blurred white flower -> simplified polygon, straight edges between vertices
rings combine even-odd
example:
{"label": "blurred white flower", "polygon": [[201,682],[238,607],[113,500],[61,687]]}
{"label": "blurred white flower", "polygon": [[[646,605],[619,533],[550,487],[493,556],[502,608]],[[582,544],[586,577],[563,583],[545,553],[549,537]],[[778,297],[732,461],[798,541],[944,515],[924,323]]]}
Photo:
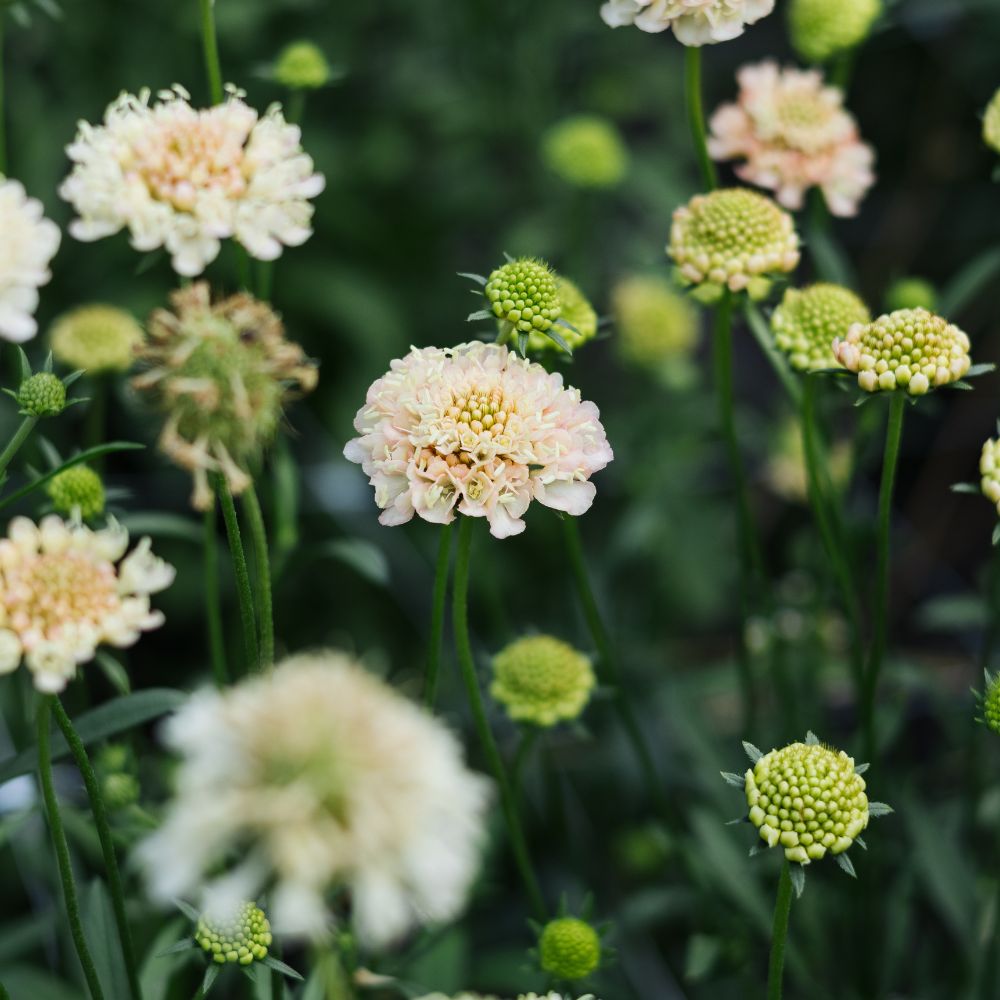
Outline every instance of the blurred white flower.
{"label": "blurred white flower", "polygon": [[682,44],[695,47],[730,40],[742,34],[746,26],[754,23],[773,12],[775,0],[609,0],[601,8],[601,17],[611,28],[634,24],[643,31],[657,33],[670,28]]}

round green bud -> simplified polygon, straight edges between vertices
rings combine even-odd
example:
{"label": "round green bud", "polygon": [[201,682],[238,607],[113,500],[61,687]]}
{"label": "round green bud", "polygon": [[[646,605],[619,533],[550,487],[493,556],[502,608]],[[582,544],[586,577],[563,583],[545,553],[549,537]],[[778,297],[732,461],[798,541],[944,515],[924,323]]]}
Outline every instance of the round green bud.
{"label": "round green bud", "polygon": [[595,115],[578,115],[563,120],[550,127],[543,136],[542,145],[543,158],[550,169],[567,183],[582,188],[609,188],[621,183],[628,168],[628,154],[618,131],[610,121]]}
{"label": "round green bud", "polygon": [[907,277],[897,281],[891,286],[886,295],[886,304],[889,311],[921,308],[932,312],[936,308],[937,300],[937,292],[934,286],[929,281],[915,277]]}
{"label": "round green bud", "polygon": [[[558,328],[558,334],[574,351],[595,337],[598,327],[598,317],[596,311],[575,283],[566,278],[560,276],[557,280],[561,319],[574,329],[570,329],[560,324]],[[550,336],[533,329],[529,336],[529,351],[560,350],[559,346]]]}
{"label": "round green bud", "polygon": [[599,967],[601,956],[601,942],[597,931],[583,920],[572,917],[562,917],[550,921],[543,929],[538,942],[539,961],[543,970],[560,980],[575,980],[587,977]]}
{"label": "round green bud", "polygon": [[491,696],[504,705],[511,719],[549,728],[561,721],[578,718],[588,702],[595,685],[595,677],[590,660],[571,646],[553,637],[541,635],[522,638],[510,644],[494,657]]}
{"label": "round green bud", "polygon": [[219,964],[234,963],[249,965],[254,961],[264,959],[272,942],[272,936],[269,923],[264,913],[255,903],[248,902],[239,907],[233,919],[223,923],[210,921],[204,916],[199,920],[195,934],[195,940],[212,959]]}
{"label": "round green bud", "polygon": [[55,321],[49,333],[50,347],[56,360],[70,368],[86,370],[91,373],[124,372],[132,366],[136,349],[143,341],[143,331],[139,324],[129,313],[111,306],[95,304],[80,307],[65,314]]}
{"label": "round green bud", "polygon": [[76,509],[84,520],[94,519],[103,513],[105,505],[105,492],[101,478],[93,469],[82,463],[64,470],[48,482],[46,489],[56,511],[60,514],[71,515]]}
{"label": "round green bud", "polygon": [[140,791],[140,785],[138,780],[134,775],[119,772],[109,774],[104,777],[101,787],[106,806],[111,810],[121,810],[138,802]]}
{"label": "round green bud", "polygon": [[306,41],[298,41],[285,47],[279,55],[274,66],[274,76],[276,81],[291,90],[319,89],[329,82],[331,74],[330,67],[322,51],[313,43]]}
{"label": "round green bud", "polygon": [[1000,440],[990,438],[983,443],[980,462],[981,488],[982,494],[997,507],[998,514],[1000,514]]}
{"label": "round green bud", "polygon": [[485,287],[485,293],[494,314],[498,320],[511,324],[517,333],[546,332],[559,317],[561,310],[556,274],[542,261],[526,258],[522,258],[505,264],[492,272]]}
{"label": "round green bud", "polygon": [[788,289],[772,317],[772,327],[776,345],[787,354],[792,367],[805,371],[836,367],[837,363],[832,347],[834,339],[844,336],[853,324],[870,322],[871,317],[868,309],[859,297],[848,289],[834,284],[820,283],[801,289]]}
{"label": "round green bud", "polygon": [[805,62],[825,62],[837,54],[854,47],[865,39],[882,11],[882,0],[790,0],[788,14],[792,45]]}
{"label": "round green bud", "polygon": [[55,375],[49,372],[38,372],[22,382],[15,399],[23,412],[29,415],[37,417],[55,416],[62,412],[66,404],[66,390],[61,380]]}
{"label": "round green bud", "polygon": [[1000,677],[995,677],[990,679],[982,698],[983,720],[989,729],[1000,736]]}
{"label": "round green bud", "polygon": [[996,152],[1000,154],[1000,88],[994,95],[984,114],[983,125],[983,137],[986,144]]}

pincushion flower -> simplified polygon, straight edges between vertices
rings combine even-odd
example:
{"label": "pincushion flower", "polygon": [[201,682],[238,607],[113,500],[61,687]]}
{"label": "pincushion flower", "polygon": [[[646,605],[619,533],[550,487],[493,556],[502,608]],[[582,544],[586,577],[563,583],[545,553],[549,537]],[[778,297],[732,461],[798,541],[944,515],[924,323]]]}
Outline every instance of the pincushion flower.
{"label": "pincushion flower", "polygon": [[589,478],[614,458],[596,406],[539,365],[519,357],[501,345],[477,342],[450,348],[414,349],[369,388],[366,404],[358,411],[354,425],[359,435],[346,445],[344,455],[362,466],[374,488],[381,524],[399,525],[417,516],[434,523],[451,523],[457,514],[488,519],[492,535],[501,539],[525,530],[522,518],[532,500],[572,515],[581,515],[590,508],[597,491]]}
{"label": "pincushion flower", "polygon": [[822,73],[788,68],[781,70],[773,60],[743,67],[738,74],[740,90],[737,102],[721,106],[710,119],[709,153],[715,160],[742,160],[735,173],[743,180],[776,192],[776,199],[788,209],[801,209],[807,189],[819,187],[832,214],[839,216],[855,215],[862,198],[874,182],[872,149],[861,141],[855,120],[843,106],[843,93],[837,88],[824,85]]}
{"label": "pincushion flower", "polygon": [[832,368],[836,365],[832,344],[836,337],[843,335],[855,324],[870,322],[871,318],[868,308],[856,294],[844,287],[828,283],[818,283],[802,289],[788,289],[772,316],[771,324],[776,346],[786,354],[792,367],[804,371]]}
{"label": "pincushion flower", "polygon": [[977,692],[976,696],[982,715],[978,720],[993,732],[1000,735],[1000,679],[986,670],[984,672],[985,686],[983,692]]}
{"label": "pincushion flower", "polygon": [[688,46],[698,46],[726,41],[740,36],[747,25],[751,25],[773,12],[775,0],[609,0],[601,8],[602,19],[613,28],[632,24],[644,31],[654,33],[672,29],[678,41]]}
{"label": "pincushion flower", "polygon": [[983,443],[980,462],[981,489],[984,496],[997,506],[998,515],[1000,512],[1000,440],[992,438]]}
{"label": "pincushion flower", "polygon": [[543,137],[542,150],[545,162],[554,173],[571,185],[585,189],[611,188],[622,182],[628,167],[628,154],[618,130],[610,120],[594,115],[577,115],[559,121],[548,129]]}
{"label": "pincushion flower", "polygon": [[0,338],[18,343],[31,339],[38,332],[34,315],[39,299],[38,289],[51,279],[49,266],[59,247],[61,236],[59,228],[43,216],[43,206],[38,200],[28,197],[20,182],[6,179],[0,174],[0,306]]}
{"label": "pincushion flower", "polygon": [[54,358],[70,368],[84,370],[92,374],[126,371],[133,364],[136,350],[143,340],[143,329],[132,315],[113,306],[98,304],[80,306],[59,317],[52,326],[48,337]]}
{"label": "pincushion flower", "polygon": [[571,981],[586,978],[596,971],[601,964],[602,954],[602,943],[598,931],[585,920],[571,916],[561,916],[549,921],[543,928],[539,936],[537,949],[539,965],[557,981]]}
{"label": "pincushion flower", "polygon": [[[574,351],[594,338],[597,333],[599,320],[595,309],[577,285],[565,277],[558,276],[556,284],[561,320],[559,336],[568,347]],[[528,335],[528,350],[536,352],[561,350],[560,346],[550,335],[533,330]]]}
{"label": "pincushion flower", "polygon": [[160,828],[139,846],[139,859],[153,898],[165,902],[203,891],[203,908],[214,912],[268,890],[270,920],[277,933],[320,938],[331,920],[327,906],[336,892],[348,893],[353,929],[363,947],[385,947],[417,925],[451,920],[461,909],[478,868],[489,784],[465,768],[460,742],[439,721],[342,654],[328,651],[291,657],[269,672],[220,691],[207,689],[195,695],[166,725],[166,743],[181,756],[175,797]]}
{"label": "pincushion flower", "polygon": [[198,946],[218,964],[235,963],[246,966],[266,958],[273,939],[269,922],[263,910],[253,902],[243,902],[222,919],[206,914],[199,919],[194,936]]}
{"label": "pincushion flower", "polygon": [[12,672],[23,660],[33,675],[36,689],[53,694],[63,690],[80,665],[92,660],[100,644],[127,647],[135,643],[143,632],[158,628],[165,621],[161,612],[150,609],[150,595],[165,589],[174,581],[175,569],[154,555],[147,537],[126,556],[130,539],[127,530],[112,520],[107,528],[95,530],[51,514],[37,525],[24,516],[12,519],[6,538],[0,539],[0,672]]}
{"label": "pincushion flower", "polygon": [[76,139],[66,148],[74,168],[59,190],[62,197],[72,204],[78,214],[69,231],[77,240],[93,241],[128,229],[134,249],[145,253],[164,246],[178,275],[196,276],[217,257],[222,239],[234,238],[256,259],[275,260],[286,246],[299,246],[311,236],[312,207],[309,200],[321,192],[325,182],[301,147],[299,127],[286,123],[279,105],[272,105],[262,116],[244,102],[242,92],[232,89],[224,103],[205,110],[192,109],[187,92],[178,85],[159,93],[153,104],[148,89],[136,95],[123,93],[107,108],[102,125],[80,122]]}

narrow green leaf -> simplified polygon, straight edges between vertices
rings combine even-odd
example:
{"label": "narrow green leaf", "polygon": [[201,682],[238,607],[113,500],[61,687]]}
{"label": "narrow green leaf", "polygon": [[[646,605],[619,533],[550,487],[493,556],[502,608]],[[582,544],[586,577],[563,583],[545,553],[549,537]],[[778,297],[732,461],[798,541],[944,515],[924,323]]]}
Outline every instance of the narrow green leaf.
{"label": "narrow green leaf", "polygon": [[218,977],[220,972],[220,965],[216,963],[212,963],[206,969],[202,984],[202,994],[206,996],[211,989]]}
{"label": "narrow green leaf", "polygon": [[744,750],[751,761],[754,764],[762,758],[763,754],[757,747],[747,741],[743,741],[742,745]]}
{"label": "narrow green leaf", "polygon": [[723,779],[731,786],[743,789],[745,785],[745,778],[733,772],[720,771],[720,773]]}
{"label": "narrow green leaf", "polygon": [[124,666],[110,654],[103,650],[98,650],[95,656],[96,662],[110,683],[120,695],[126,695],[130,693],[131,687],[129,676]]}
{"label": "narrow green leaf", "polygon": [[170,947],[157,953],[155,958],[163,958],[171,955],[188,951],[199,947],[196,941],[191,938],[186,938],[177,942]]}
{"label": "narrow green leaf", "polygon": [[279,972],[287,977],[304,982],[304,977],[291,967],[275,957],[268,955],[262,960],[263,964],[272,969]]}
{"label": "narrow green leaf", "polygon": [[878,802],[869,802],[869,814],[870,818],[878,818],[895,813],[894,809],[886,803]]}
{"label": "narrow green leaf", "polygon": [[862,775],[869,770],[870,766],[870,762],[865,762],[855,766],[854,771],[856,775]]}
{"label": "narrow green leaf", "polygon": [[471,280],[483,286],[487,285],[487,278],[478,274],[467,272],[457,272],[458,276]]}
{"label": "narrow green leaf", "polygon": [[474,322],[486,320],[494,318],[492,311],[487,309],[483,309],[469,314],[467,318],[467,322]]}
{"label": "narrow green leaf", "polygon": [[942,315],[950,317],[960,312],[988,288],[1000,271],[1000,248],[993,247],[972,260],[945,288],[939,297],[938,312]]}
{"label": "narrow green leaf", "polygon": [[800,899],[804,891],[806,878],[805,867],[799,864],[791,864],[789,867],[789,874],[797,899]]}
{"label": "narrow green leaf", "polygon": [[807,732],[805,739],[805,745],[819,745],[820,741],[816,735],[815,735],[811,730]]}
{"label": "narrow green leaf", "polygon": [[852,878],[858,878],[852,862],[846,853],[842,853],[835,855],[835,859],[839,867]]}
{"label": "narrow green leaf", "polygon": [[972,483],[960,482],[951,485],[950,488],[951,492],[959,494],[972,494],[979,495],[981,491],[980,487]]}

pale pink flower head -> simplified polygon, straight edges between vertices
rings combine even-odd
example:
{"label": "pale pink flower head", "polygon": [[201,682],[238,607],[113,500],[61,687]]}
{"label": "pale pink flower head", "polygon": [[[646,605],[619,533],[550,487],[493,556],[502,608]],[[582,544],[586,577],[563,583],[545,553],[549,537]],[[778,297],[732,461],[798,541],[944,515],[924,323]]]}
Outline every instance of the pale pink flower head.
{"label": "pale pink flower head", "polygon": [[856,122],[843,105],[843,92],[825,84],[821,72],[779,68],[775,62],[769,61],[744,67],[738,74],[740,90],[737,102],[720,106],[710,121],[709,153],[715,160],[744,159],[735,171],[741,179],[776,192],[776,199],[791,210],[801,209],[806,191],[811,187],[820,187],[832,215],[843,216],[855,215],[860,201],[874,182],[874,154],[872,148],[861,141]]}
{"label": "pale pink flower head", "polygon": [[601,7],[601,18],[611,27],[634,25],[644,32],[656,33],[671,29],[682,44],[694,47],[731,40],[742,34],[746,26],[754,23],[773,12],[776,0],[608,0]]}
{"label": "pale pink flower head", "polygon": [[614,459],[595,405],[564,384],[562,377],[507,350],[506,346],[476,342],[449,348],[415,348],[372,385],[354,423],[360,436],[347,443],[344,453],[349,460],[361,464],[374,489],[382,524],[395,525],[409,521],[415,514],[434,523],[451,523],[457,513],[488,519],[492,535],[501,539],[524,531],[523,516],[532,500],[574,516],[587,512],[597,491],[589,478]]}

